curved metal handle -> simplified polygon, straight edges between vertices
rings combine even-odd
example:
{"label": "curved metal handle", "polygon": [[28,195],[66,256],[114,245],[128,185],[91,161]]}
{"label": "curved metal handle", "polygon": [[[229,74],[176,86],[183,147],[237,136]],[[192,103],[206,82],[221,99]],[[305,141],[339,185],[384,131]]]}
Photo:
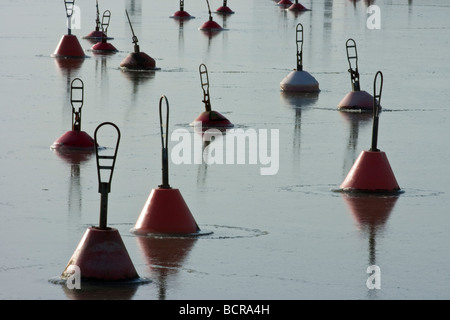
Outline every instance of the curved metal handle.
{"label": "curved metal handle", "polygon": [[108,10],[107,10],[103,13],[101,27],[102,31],[105,35],[106,37],[108,27],[109,27],[110,18],[111,16],[111,12]]}
{"label": "curved metal handle", "polygon": [[[82,80],[78,78],[74,78],[71,83],[71,91],[70,100],[72,107],[72,130],[77,131],[81,131],[81,110],[83,105],[84,97],[84,85]],[[76,94],[76,91],[81,91],[81,94]]]}
{"label": "curved metal handle", "polygon": [[[346,47],[347,57],[349,65],[349,69],[348,70],[350,74],[351,78],[352,88],[353,91],[360,91],[359,75],[358,68],[358,59],[356,43],[353,39],[348,39],[346,42]],[[352,60],[354,63],[354,68],[352,68]]]}
{"label": "curved metal handle", "polygon": [[[164,95],[160,97],[159,105],[160,127],[161,134],[162,152],[162,184],[158,186],[161,188],[171,188],[169,184],[168,171],[168,137],[169,115],[169,104],[167,99]],[[166,102],[166,113],[165,134],[164,131],[162,111],[162,103],[164,99]]]}
{"label": "curved metal handle", "polygon": [[302,71],[303,69],[302,60],[303,36],[303,27],[301,23],[298,23],[296,27],[296,37],[297,57],[297,71]]}
{"label": "curved metal handle", "polygon": [[[96,148],[96,159],[98,179],[99,185],[98,192],[101,193],[100,217],[99,222],[99,228],[106,229],[107,214],[108,194],[110,191],[110,186],[113,174],[119,143],[121,134],[119,129],[114,123],[108,122],[102,122],[96,129],[94,133],[94,137]],[[105,125],[109,125],[115,128],[117,132],[117,138],[115,147],[113,155],[99,155],[98,151],[99,145],[97,142],[97,136],[99,129]],[[102,177],[101,170],[109,171],[109,177],[106,181],[102,181]],[[105,161],[108,164],[104,164]]]}
{"label": "curved metal handle", "polygon": [[209,81],[208,72],[205,64],[200,64],[199,69],[201,84],[204,96],[203,100],[202,100],[205,104],[205,109],[207,112],[211,111],[211,106],[209,94]]}
{"label": "curved metal handle", "polygon": [[[378,131],[379,119],[380,107],[381,97],[383,82],[383,75],[381,71],[378,71],[375,76],[374,81],[373,88],[374,92],[373,103],[373,121],[372,142],[371,151],[380,151],[377,147]],[[380,78],[379,82],[379,90],[377,94],[377,81],[378,77]]]}

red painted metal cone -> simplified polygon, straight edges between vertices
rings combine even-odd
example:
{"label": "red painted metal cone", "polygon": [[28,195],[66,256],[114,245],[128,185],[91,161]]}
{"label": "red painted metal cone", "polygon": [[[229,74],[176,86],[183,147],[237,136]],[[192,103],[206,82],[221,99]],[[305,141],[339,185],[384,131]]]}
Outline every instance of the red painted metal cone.
{"label": "red painted metal cone", "polygon": [[318,81],[310,74],[306,71],[300,70],[293,70],[280,82],[280,86],[282,91],[303,92],[316,92],[320,91]]}
{"label": "red painted metal cone", "polygon": [[386,155],[383,151],[362,151],[352,167],[350,171],[340,187],[342,191],[381,192],[396,192],[400,191],[400,188],[395,177]]}
{"label": "red painted metal cone", "polygon": [[232,14],[235,12],[233,11],[227,6],[222,6],[217,9],[216,10],[217,13],[228,14]]}
{"label": "red painted metal cone", "polygon": [[119,51],[110,43],[105,41],[100,41],[93,45],[91,49],[94,52],[115,52]]}
{"label": "red painted metal cone", "polygon": [[94,139],[85,132],[80,130],[72,130],[68,131],[59,138],[52,144],[51,148],[56,149],[94,149],[95,145]]}
{"label": "red painted metal cone", "polygon": [[205,111],[200,114],[194,121],[193,124],[197,123],[201,123],[202,128],[230,128],[235,126],[224,116],[218,112],[213,110],[211,111]]}
{"label": "red painted metal cone", "polygon": [[133,229],[132,228],[131,232],[139,235],[156,234],[167,234],[171,235],[190,234],[194,234],[200,231],[198,226],[179,190],[175,188],[160,188],[153,189],[148,198]]}
{"label": "red painted metal cone", "polygon": [[279,5],[287,6],[290,5],[288,6],[292,5],[292,1],[288,0],[281,0],[276,4]]}
{"label": "red painted metal cone", "polygon": [[77,266],[80,271],[81,279],[91,281],[127,281],[139,278],[132,262],[123,242],[117,229],[111,228],[102,229],[94,227],[90,227],[86,231],[69,261],[67,266],[60,277],[66,279],[73,275],[73,271],[70,270],[70,266]]}
{"label": "red painted metal cone", "polygon": [[210,31],[218,31],[223,29],[219,24],[211,19],[209,20],[203,24],[202,25],[199,29],[201,30]]}
{"label": "red painted metal cone", "polygon": [[288,9],[288,10],[295,11],[308,11],[308,9],[301,4],[299,3],[293,3]]}
{"label": "red painted metal cone", "polygon": [[348,110],[349,111],[353,110],[368,111],[373,112],[373,104],[374,104],[372,95],[365,91],[361,90],[362,91],[352,91],[346,94],[346,96],[340,101],[338,105],[338,109],[344,111]]}
{"label": "red painted metal cone", "polygon": [[180,11],[177,11],[173,14],[174,15],[170,17],[174,18],[183,19],[192,18],[192,16],[187,12],[183,10],[178,10]]}
{"label": "red painted metal cone", "polygon": [[77,58],[85,58],[86,56],[84,51],[79,42],[77,37],[74,35],[63,35],[57,47],[51,57]]}
{"label": "red painted metal cone", "polygon": [[94,30],[84,37],[82,38],[87,39],[97,39],[99,40],[105,37],[106,37],[105,33],[99,30]]}
{"label": "red painted metal cone", "polygon": [[155,70],[156,68],[156,64],[155,60],[145,53],[143,52],[132,52],[120,63],[120,67],[127,70],[136,70],[134,71],[143,70]]}

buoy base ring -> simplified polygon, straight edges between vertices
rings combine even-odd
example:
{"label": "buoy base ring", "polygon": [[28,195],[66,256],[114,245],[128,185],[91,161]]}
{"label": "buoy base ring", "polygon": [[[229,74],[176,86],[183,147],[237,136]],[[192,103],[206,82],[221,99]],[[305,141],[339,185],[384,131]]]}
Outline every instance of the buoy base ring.
{"label": "buoy base ring", "polygon": [[192,238],[209,235],[213,234],[213,231],[203,230],[199,230],[198,232],[190,233],[183,233],[179,234],[173,233],[169,233],[147,232],[142,232],[134,228],[130,229],[131,234],[132,233],[139,236],[149,237],[156,238]]}

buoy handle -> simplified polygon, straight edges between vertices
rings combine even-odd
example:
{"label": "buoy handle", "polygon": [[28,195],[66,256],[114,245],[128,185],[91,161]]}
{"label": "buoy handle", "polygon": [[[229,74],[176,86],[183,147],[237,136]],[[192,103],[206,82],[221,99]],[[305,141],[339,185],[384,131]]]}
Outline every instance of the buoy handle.
{"label": "buoy handle", "polygon": [[209,94],[209,81],[208,72],[205,64],[200,64],[199,69],[201,84],[204,96],[203,100],[202,100],[205,104],[205,110],[208,112],[212,111],[211,110],[211,106]]}
{"label": "buoy handle", "polygon": [[[352,88],[353,91],[360,91],[359,73],[358,70],[358,59],[356,43],[353,39],[348,39],[346,42],[346,47],[347,57],[349,65],[349,69],[348,70],[350,74],[351,78]],[[352,61],[354,65],[354,69],[352,66]]]}
{"label": "buoy handle", "polygon": [[84,97],[84,85],[82,80],[78,78],[74,78],[71,83],[71,93],[70,98],[72,109],[72,131],[81,131],[81,110],[83,105]]}
{"label": "buoy handle", "polygon": [[301,23],[298,23],[296,27],[296,37],[297,57],[297,71],[302,71],[303,69],[302,59],[303,55],[302,53],[303,43],[303,27]]}
{"label": "buoy handle", "polygon": [[[160,128],[161,133],[162,153],[162,184],[158,187],[170,189],[169,181],[168,166],[168,137],[169,115],[169,106],[167,98],[163,95],[160,99],[159,104]],[[166,113],[165,130],[164,130],[162,110],[162,103],[164,99],[166,103]]]}
{"label": "buoy handle", "polygon": [[[102,122],[96,129],[94,133],[94,137],[96,149],[96,158],[97,170],[99,186],[98,191],[101,195],[100,213],[99,226],[100,229],[106,229],[107,221],[108,194],[112,188],[110,187],[114,169],[120,138],[120,131],[118,127],[113,123],[109,122]],[[100,128],[106,125],[109,125],[115,128],[117,133],[116,143],[113,155],[99,155],[98,148],[99,150],[99,145],[97,142],[97,134]],[[109,171],[109,175],[106,180],[102,175],[102,170]]]}
{"label": "buoy handle", "polygon": [[211,12],[210,5],[208,0],[206,0],[208,8],[209,16],[209,21],[210,21],[214,20],[212,18]]}
{"label": "buoy handle", "polygon": [[[381,97],[383,82],[383,75],[381,71],[378,71],[375,76],[374,81],[373,88],[374,92],[373,99],[373,124],[372,141],[372,145],[370,151],[380,151],[377,147],[378,132],[379,120],[380,107]],[[377,93],[377,80],[379,76],[379,90]]]}
{"label": "buoy handle", "polygon": [[107,30],[108,29],[111,15],[111,12],[108,10],[106,10],[103,14],[102,19],[101,26],[102,32],[104,33],[104,37],[106,40]]}
{"label": "buoy handle", "polygon": [[139,50],[138,39],[135,34],[129,17],[127,10],[126,11],[125,9],[126,13],[131,30],[133,35],[132,38],[132,43],[134,43],[134,48],[135,52],[139,52]]}
{"label": "buoy handle", "polygon": [[68,35],[71,35],[71,18],[73,14],[73,12],[75,0],[70,1],[68,0],[64,0],[65,5],[66,15],[68,19]]}

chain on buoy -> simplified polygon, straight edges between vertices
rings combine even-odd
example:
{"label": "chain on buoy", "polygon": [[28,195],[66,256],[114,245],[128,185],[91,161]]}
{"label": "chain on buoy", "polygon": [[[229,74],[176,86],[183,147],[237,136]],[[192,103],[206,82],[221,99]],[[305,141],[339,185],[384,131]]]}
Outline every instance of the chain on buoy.
{"label": "chain on buoy", "polygon": [[80,44],[76,35],[73,35],[71,31],[71,22],[74,9],[74,5],[75,1],[71,1],[65,0],[64,3],[65,5],[66,15],[68,23],[68,35],[63,35],[55,50],[51,56],[57,58],[85,58],[86,56],[84,51]]}
{"label": "chain on buoy", "polygon": [[346,94],[346,96],[339,102],[338,106],[338,110],[345,111],[352,111],[369,112],[373,111],[374,106],[373,101],[373,96],[360,88],[360,83],[358,65],[358,57],[356,43],[354,39],[348,39],[346,42],[346,46],[347,58],[349,66],[348,72],[350,73],[350,77],[352,86],[352,91]]}
{"label": "chain on buoy", "polygon": [[130,53],[120,64],[120,68],[124,71],[150,71],[157,70],[160,68],[156,68],[156,63],[154,59],[147,54],[143,52],[141,52],[138,43],[138,39],[135,34],[128,14],[127,10],[125,10],[131,30],[132,34],[132,43],[134,43],[134,52]]}
{"label": "chain on buoy", "polygon": [[[169,104],[167,99],[164,95],[160,97],[159,110],[162,151],[162,184],[152,190],[142,210],[134,227],[131,232],[138,235],[147,235],[190,236],[206,234],[201,231],[190,210],[178,189],[170,187],[169,180],[168,151]],[[163,122],[162,101],[166,102],[166,114],[165,125]]]}
{"label": "chain on buoy", "polygon": [[202,130],[205,130],[210,128],[225,129],[235,127],[227,118],[217,111],[212,110],[211,106],[209,90],[209,80],[208,71],[205,64],[200,64],[199,69],[202,90],[203,92],[203,101],[206,109],[189,125],[196,127],[201,126]]}
{"label": "chain on buoy", "polygon": [[95,141],[89,134],[81,130],[81,117],[84,100],[84,84],[82,80],[78,78],[74,78],[71,83],[71,88],[70,101],[72,108],[72,129],[64,134],[56,140],[54,142],[51,146],[52,149],[64,150],[68,151],[73,150],[94,150],[95,146]]}
{"label": "chain on buoy", "polygon": [[[383,81],[383,74],[379,71],[375,75],[374,84],[373,111],[372,142],[370,150],[361,152],[344,181],[340,186],[340,190],[346,192],[360,192],[383,193],[396,193],[400,192],[400,188],[387,158],[385,152],[379,150],[377,146],[378,138],[378,132],[380,108],[381,96]],[[379,90],[377,92],[377,79],[380,79]]]}
{"label": "chain on buoy", "polygon": [[100,155],[98,146],[96,149],[96,157],[98,181],[99,185],[98,191],[101,195],[99,226],[88,227],[61,276],[62,279],[67,279],[72,276],[72,266],[78,267],[80,271],[80,276],[83,281],[110,282],[133,281],[140,278],[132,262],[118,230],[107,226],[108,195],[111,190],[111,182],[115,165],[120,138],[120,130],[114,123],[108,122],[103,122],[96,128],[94,136],[96,145],[99,145],[97,137],[99,130],[105,126],[112,126],[116,131],[116,143],[113,155]]}
{"label": "chain on buoy", "polygon": [[290,72],[280,83],[280,87],[282,91],[289,92],[320,92],[318,81],[309,73],[303,69],[303,25],[299,22],[296,27],[296,36],[297,58],[297,68]]}
{"label": "chain on buoy", "polygon": [[191,19],[195,18],[195,17],[191,15],[186,11],[184,9],[184,0],[180,0],[179,6],[179,10],[174,13],[170,18],[178,19],[182,20],[187,19]]}
{"label": "chain on buoy", "polygon": [[107,9],[103,14],[102,18],[101,27],[101,28],[103,35],[100,41],[93,45],[91,49],[93,53],[109,54],[114,53],[118,51],[112,44],[107,41],[107,30],[109,26],[111,16],[111,12]]}

